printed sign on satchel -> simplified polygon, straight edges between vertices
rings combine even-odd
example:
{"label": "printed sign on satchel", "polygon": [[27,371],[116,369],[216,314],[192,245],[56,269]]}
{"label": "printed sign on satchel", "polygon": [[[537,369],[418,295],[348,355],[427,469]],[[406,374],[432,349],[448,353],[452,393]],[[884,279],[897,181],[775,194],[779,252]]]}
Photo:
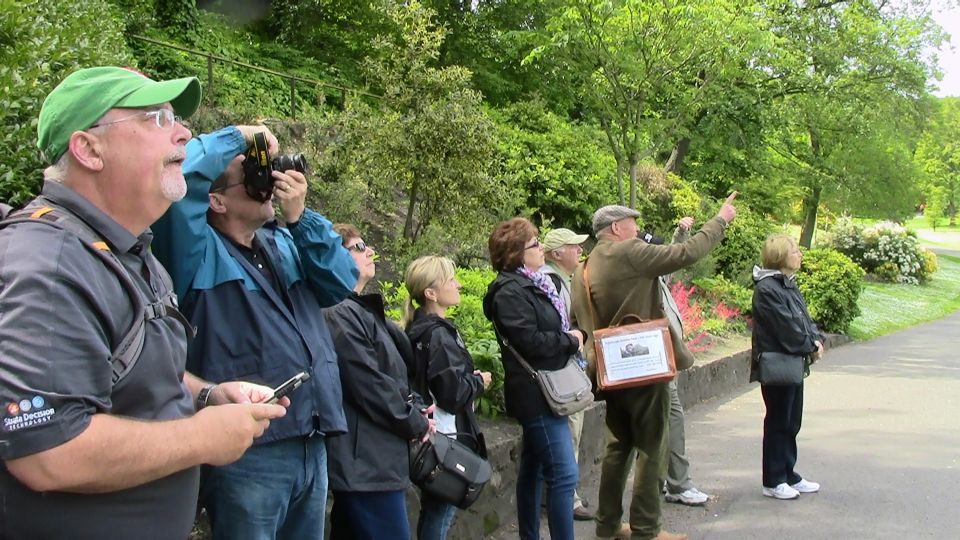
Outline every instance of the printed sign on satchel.
{"label": "printed sign on satchel", "polygon": [[[612,326],[605,328],[598,328],[593,331],[596,365],[597,382],[600,390],[615,390],[648,385],[673,380],[676,376],[677,370],[669,322],[666,318],[644,320],[636,315],[628,314]],[[596,311],[592,301],[589,283],[589,272],[585,262],[583,276],[587,298],[595,328],[597,324]]]}

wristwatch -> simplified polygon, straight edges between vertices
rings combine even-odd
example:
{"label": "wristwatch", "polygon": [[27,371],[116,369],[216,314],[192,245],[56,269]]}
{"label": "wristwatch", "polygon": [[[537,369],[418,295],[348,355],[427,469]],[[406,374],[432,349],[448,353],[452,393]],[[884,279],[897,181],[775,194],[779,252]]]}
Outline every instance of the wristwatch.
{"label": "wristwatch", "polygon": [[200,410],[207,406],[209,401],[210,395],[217,385],[208,385],[203,387],[198,394],[196,401],[196,409]]}

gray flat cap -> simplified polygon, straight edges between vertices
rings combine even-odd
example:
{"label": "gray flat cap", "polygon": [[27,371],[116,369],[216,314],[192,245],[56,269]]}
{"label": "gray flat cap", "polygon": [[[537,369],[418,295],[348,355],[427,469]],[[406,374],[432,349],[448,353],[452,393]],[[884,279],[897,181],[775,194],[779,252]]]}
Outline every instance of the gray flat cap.
{"label": "gray flat cap", "polygon": [[614,222],[627,218],[635,218],[640,217],[640,213],[635,210],[625,206],[615,205],[608,205],[599,209],[593,214],[592,223],[594,235]]}

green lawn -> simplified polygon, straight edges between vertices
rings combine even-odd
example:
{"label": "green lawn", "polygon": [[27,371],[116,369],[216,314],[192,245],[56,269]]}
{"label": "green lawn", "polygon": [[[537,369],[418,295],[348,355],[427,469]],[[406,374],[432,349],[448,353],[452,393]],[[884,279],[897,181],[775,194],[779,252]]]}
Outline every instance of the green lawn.
{"label": "green lawn", "polygon": [[[852,322],[848,335],[855,339],[869,339],[924,322],[938,319],[960,309],[960,257],[939,255],[940,269],[926,285],[918,286],[868,282],[859,300],[862,314]],[[960,248],[960,240],[955,244],[948,244],[948,247]]]}

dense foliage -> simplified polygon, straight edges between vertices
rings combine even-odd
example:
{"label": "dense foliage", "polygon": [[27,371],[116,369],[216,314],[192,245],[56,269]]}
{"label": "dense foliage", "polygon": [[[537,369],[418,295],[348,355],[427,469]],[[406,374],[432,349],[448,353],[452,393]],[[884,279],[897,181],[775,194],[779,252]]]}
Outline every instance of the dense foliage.
{"label": "dense foliage", "polygon": [[806,302],[810,315],[823,331],[838,333],[845,333],[853,319],[861,313],[857,301],[864,287],[863,281],[864,271],[848,257],[836,250],[821,248],[805,250],[801,269],[797,274],[797,283]]}
{"label": "dense foliage", "polygon": [[0,68],[0,127],[4,150],[0,165],[0,199],[16,204],[23,204],[39,191],[43,161],[36,144],[37,118],[46,94],[69,73],[81,67],[104,64],[135,66],[136,62],[124,43],[119,12],[105,0],[94,0],[79,3],[69,9],[63,9],[63,3],[52,0],[0,0],[0,50],[4,50]]}

